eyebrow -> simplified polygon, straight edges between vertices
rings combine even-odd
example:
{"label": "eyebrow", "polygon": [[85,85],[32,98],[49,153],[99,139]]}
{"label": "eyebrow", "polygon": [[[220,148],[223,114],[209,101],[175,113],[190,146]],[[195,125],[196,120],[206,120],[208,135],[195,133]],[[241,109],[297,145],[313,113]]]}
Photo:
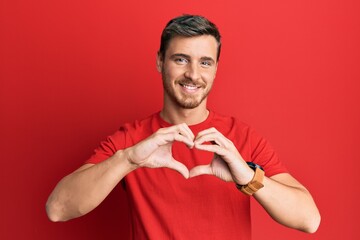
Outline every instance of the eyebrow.
{"label": "eyebrow", "polygon": [[209,57],[208,57],[204,56],[206,57],[201,57],[201,60],[204,61],[210,61],[215,63],[216,62],[213,58]]}
{"label": "eyebrow", "polygon": [[185,54],[180,53],[176,53],[170,56],[171,59],[178,57],[182,57],[185,58],[190,59],[190,56]]}
{"label": "eyebrow", "polygon": [[[178,57],[182,57],[187,59],[191,59],[190,55],[185,54],[181,53],[176,53],[170,56],[171,59]],[[210,61],[215,63],[216,62],[213,58],[206,56],[204,56],[200,58],[200,60],[205,61]]]}

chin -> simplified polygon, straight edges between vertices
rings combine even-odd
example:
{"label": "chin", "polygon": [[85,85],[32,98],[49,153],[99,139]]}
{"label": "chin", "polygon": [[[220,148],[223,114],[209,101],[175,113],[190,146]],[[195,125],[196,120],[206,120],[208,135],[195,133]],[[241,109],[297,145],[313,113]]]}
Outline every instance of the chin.
{"label": "chin", "polygon": [[192,109],[196,108],[201,104],[203,100],[199,101],[192,100],[194,101],[177,101],[179,105],[180,106],[185,109]]}

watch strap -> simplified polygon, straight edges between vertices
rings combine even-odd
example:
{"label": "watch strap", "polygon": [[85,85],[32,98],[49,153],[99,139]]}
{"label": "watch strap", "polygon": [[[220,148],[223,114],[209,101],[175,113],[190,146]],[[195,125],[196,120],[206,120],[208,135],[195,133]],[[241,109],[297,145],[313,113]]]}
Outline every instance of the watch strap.
{"label": "watch strap", "polygon": [[242,185],[236,184],[237,188],[243,193],[250,196],[263,187],[264,187],[263,182],[264,177],[265,173],[264,172],[260,167],[256,167],[253,179],[247,184],[246,185]]}

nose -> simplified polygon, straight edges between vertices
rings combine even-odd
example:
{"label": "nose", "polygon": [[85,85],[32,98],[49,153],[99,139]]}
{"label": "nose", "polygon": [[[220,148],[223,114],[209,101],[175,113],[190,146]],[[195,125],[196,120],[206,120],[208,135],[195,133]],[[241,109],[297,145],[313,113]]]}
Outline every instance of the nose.
{"label": "nose", "polygon": [[185,77],[192,80],[198,80],[200,77],[201,76],[199,66],[198,67],[196,63],[192,63],[188,65],[186,70],[185,73]]}

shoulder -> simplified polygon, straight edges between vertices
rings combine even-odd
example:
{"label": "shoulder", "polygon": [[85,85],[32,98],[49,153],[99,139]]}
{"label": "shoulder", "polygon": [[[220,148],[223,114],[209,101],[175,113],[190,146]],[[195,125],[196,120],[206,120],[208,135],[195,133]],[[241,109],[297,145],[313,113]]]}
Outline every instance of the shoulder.
{"label": "shoulder", "polygon": [[150,115],[141,119],[135,120],[131,122],[127,122],[122,124],[119,129],[121,131],[129,132],[136,131],[143,129],[151,128],[151,126],[156,125],[156,122],[158,122],[158,113],[154,113]]}
{"label": "shoulder", "polygon": [[266,141],[251,125],[240,120],[236,117],[217,113],[213,113],[213,126],[220,132],[230,140],[237,146],[246,146],[252,149],[259,145],[259,143]]}
{"label": "shoulder", "polygon": [[252,127],[246,123],[245,123],[234,117],[214,113],[213,119],[217,129],[230,140],[234,143],[244,160],[256,163],[264,168],[267,176],[272,176],[276,174],[282,173],[286,173],[287,171],[286,167],[281,163],[275,151],[268,141],[261,135]]}
{"label": "shoulder", "polygon": [[213,112],[212,125],[224,134],[229,134],[233,132],[242,133],[246,133],[252,130],[252,129],[249,124],[246,123],[233,116],[221,114],[222,113]]}
{"label": "shoulder", "polygon": [[131,145],[136,143],[144,139],[149,136],[153,133],[159,128],[160,128],[159,118],[159,114],[158,112],[139,120],[135,120],[132,122],[125,123],[121,125],[118,131],[123,133],[126,140],[126,145]]}

